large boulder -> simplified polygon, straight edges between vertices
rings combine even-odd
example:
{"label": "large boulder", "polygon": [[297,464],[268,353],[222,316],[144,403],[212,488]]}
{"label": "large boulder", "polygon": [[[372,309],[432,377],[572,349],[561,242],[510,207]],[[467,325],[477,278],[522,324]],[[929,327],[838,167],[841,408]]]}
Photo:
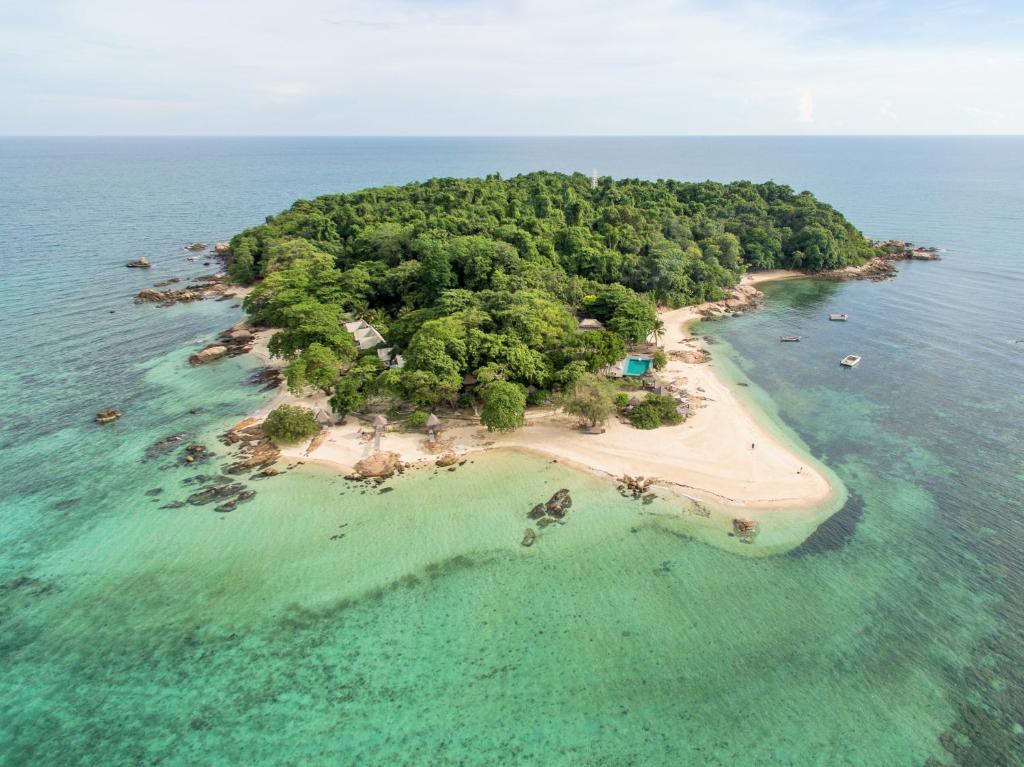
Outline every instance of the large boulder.
{"label": "large boulder", "polygon": [[377,477],[384,478],[392,476],[399,468],[401,464],[399,453],[391,451],[379,451],[355,463],[354,469],[361,476],[367,478],[373,478]]}
{"label": "large boulder", "polygon": [[215,253],[220,256],[226,256],[230,255],[231,251],[230,244],[227,242],[217,242],[214,247]]}
{"label": "large boulder", "polygon": [[143,256],[135,260],[131,261],[126,264],[126,267],[131,268],[150,268],[151,264],[147,258]]}
{"label": "large boulder", "polygon": [[214,344],[203,349],[189,358],[189,363],[193,366],[210,362],[225,357],[228,353],[228,347],[220,344]]}

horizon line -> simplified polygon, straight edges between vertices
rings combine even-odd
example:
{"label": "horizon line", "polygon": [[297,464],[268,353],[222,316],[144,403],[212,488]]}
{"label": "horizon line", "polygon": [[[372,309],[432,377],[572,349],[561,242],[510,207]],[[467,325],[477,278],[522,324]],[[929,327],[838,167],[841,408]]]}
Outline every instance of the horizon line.
{"label": "horizon line", "polygon": [[1017,138],[1024,137],[1023,133],[710,133],[616,134],[392,134],[385,133],[375,134],[198,134],[185,133],[177,134],[101,134],[50,133],[30,134],[0,134],[0,139],[142,139],[150,138],[171,139],[409,139],[613,139],[692,138]]}

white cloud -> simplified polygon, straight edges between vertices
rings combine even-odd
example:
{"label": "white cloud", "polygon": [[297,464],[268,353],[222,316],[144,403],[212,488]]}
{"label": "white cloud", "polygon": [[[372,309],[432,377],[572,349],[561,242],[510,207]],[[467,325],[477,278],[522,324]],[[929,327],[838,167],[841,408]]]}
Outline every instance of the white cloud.
{"label": "white cloud", "polygon": [[[858,36],[836,39],[831,14],[806,3],[730,2],[714,6],[697,0],[637,0],[627,5],[600,0],[447,2],[298,0],[288,5],[267,0],[189,1],[67,0],[58,11],[29,7],[0,27],[0,97],[6,102],[0,132],[173,132],[363,134],[609,134],[1024,131],[1024,100],[1007,98],[1024,78],[1024,54],[1014,48],[921,45],[911,38],[884,47]],[[212,117],[198,126],[191,119],[172,124],[167,110],[118,109],[116,99],[195,104]],[[106,109],[88,108],[89,99],[107,104]]]}

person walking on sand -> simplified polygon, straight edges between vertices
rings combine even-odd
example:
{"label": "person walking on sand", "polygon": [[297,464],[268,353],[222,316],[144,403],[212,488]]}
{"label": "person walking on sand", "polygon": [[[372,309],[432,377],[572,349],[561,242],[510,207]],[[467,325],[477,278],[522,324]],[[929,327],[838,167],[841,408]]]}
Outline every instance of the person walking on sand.
{"label": "person walking on sand", "polygon": [[755,443],[753,443],[752,442],[751,447],[752,450],[755,449]]}

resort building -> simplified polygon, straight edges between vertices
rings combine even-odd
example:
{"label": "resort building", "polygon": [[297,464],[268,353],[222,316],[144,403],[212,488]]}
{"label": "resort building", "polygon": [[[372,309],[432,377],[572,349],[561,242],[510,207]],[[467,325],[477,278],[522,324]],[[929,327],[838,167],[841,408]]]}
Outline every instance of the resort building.
{"label": "resort building", "polygon": [[385,342],[384,337],[371,325],[362,320],[356,320],[344,323],[345,330],[353,336],[357,347],[361,351],[366,351]]}
{"label": "resort building", "polygon": [[589,331],[604,330],[605,326],[599,320],[592,318],[587,318],[580,321],[578,326],[578,330],[583,331]]}

